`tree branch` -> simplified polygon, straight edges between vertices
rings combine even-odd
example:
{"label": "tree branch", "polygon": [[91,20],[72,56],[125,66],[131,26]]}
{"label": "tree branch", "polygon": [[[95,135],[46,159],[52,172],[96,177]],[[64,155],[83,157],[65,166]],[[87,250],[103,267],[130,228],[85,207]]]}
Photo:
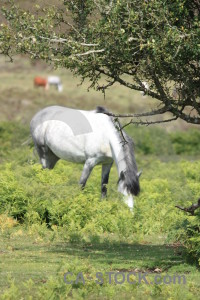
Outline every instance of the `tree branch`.
{"label": "tree branch", "polygon": [[[115,79],[115,81],[126,87],[139,91],[143,91],[144,90],[140,88],[142,87],[128,82],[122,79],[118,76],[114,74],[112,74],[102,69],[98,68],[96,68],[96,70],[105,75],[111,78]],[[150,96],[159,100],[162,101],[162,100],[159,94],[156,93],[152,91],[149,90],[145,93],[148,94]]]}
{"label": "tree branch", "polygon": [[175,207],[180,209],[181,210],[182,210],[191,214],[192,215],[194,215],[195,210],[199,208],[200,208],[200,199],[199,197],[198,202],[199,203],[193,204],[189,207],[187,208],[181,207],[177,205]]}
{"label": "tree branch", "polygon": [[165,123],[177,120],[178,118],[176,115],[175,117],[164,120],[150,121],[146,121],[148,120],[144,121],[143,120],[135,121],[131,120],[131,121],[123,126],[122,129],[131,124],[138,125],[145,125],[147,126],[155,124]]}
{"label": "tree branch", "polygon": [[65,43],[63,44],[70,43],[74,43],[78,44],[82,46],[91,47],[97,46],[100,44],[90,43],[80,43],[73,41],[68,40],[70,39],[58,38],[60,37],[50,38],[42,36],[39,36],[39,38],[50,41],[50,42],[57,43]]}
{"label": "tree branch", "polygon": [[131,117],[136,118],[141,117],[154,116],[152,115],[162,114],[168,111],[168,108],[165,106],[159,109],[155,110],[153,110],[148,112],[135,114],[116,114],[108,112],[105,112],[105,114],[106,114],[113,117]]}
{"label": "tree branch", "polygon": [[90,55],[91,54],[104,52],[106,50],[104,49],[100,49],[98,50],[90,50],[84,53],[80,53],[72,55],[71,54],[72,57],[75,56],[79,57],[80,56]]}

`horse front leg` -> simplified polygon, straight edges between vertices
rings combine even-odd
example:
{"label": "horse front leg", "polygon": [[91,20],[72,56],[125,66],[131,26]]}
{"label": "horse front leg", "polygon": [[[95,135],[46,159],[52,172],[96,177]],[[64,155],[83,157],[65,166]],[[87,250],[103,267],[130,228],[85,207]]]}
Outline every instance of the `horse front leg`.
{"label": "horse front leg", "polygon": [[107,185],[106,187],[107,183],[108,185],[109,175],[113,162],[112,163],[104,165],[102,165],[102,174],[101,189],[101,194],[102,198],[106,197],[107,193]]}
{"label": "horse front leg", "polygon": [[79,183],[80,184],[82,189],[85,187],[87,180],[88,179],[90,175],[92,170],[96,164],[95,160],[93,159],[89,159],[85,162],[81,177]]}

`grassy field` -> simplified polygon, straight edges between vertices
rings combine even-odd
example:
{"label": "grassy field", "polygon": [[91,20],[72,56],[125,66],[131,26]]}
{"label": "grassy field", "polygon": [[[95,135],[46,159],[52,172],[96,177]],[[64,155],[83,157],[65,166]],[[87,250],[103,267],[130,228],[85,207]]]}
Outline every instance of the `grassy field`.
{"label": "grassy field", "polygon": [[[3,299],[44,299],[66,299],[70,298],[77,299],[163,299],[198,299],[199,291],[199,274],[194,266],[187,265],[181,255],[181,248],[174,245],[169,245],[163,244],[162,239],[158,245],[156,237],[153,243],[148,243],[145,241],[138,243],[136,242],[132,243],[117,241],[112,241],[113,237],[106,236],[100,241],[93,240],[81,242],[68,243],[61,233],[50,232],[45,229],[39,233],[33,228],[28,231],[19,228],[13,231],[11,235],[5,234],[1,238],[1,255],[3,259],[1,266],[1,280],[0,282],[1,290],[4,290]],[[136,280],[137,284],[132,285],[127,282],[127,279],[123,285],[115,284],[113,274],[111,285],[106,272],[136,272],[131,280]],[[166,285],[162,283],[161,285],[151,284],[154,280],[155,276],[159,274],[161,277],[161,283],[166,274],[172,277],[177,273],[186,277],[186,283]],[[84,285],[81,281],[79,284],[67,285],[64,281],[64,274],[67,272],[72,272],[74,276],[70,276],[69,280],[75,280],[78,273],[82,272],[85,281]],[[96,276],[96,272],[101,272],[104,276],[104,282],[102,286],[95,284]],[[138,279],[139,273],[143,273],[147,273],[146,277],[147,283],[144,280],[140,283]]]}
{"label": "grassy field", "polygon": [[[180,121],[161,126],[147,127],[130,127],[126,129],[134,139],[138,167],[143,170],[141,181],[141,195],[135,199],[135,207],[133,215],[124,203],[117,191],[117,176],[116,167],[112,168],[108,190],[108,199],[100,202],[100,167],[95,168],[85,190],[81,191],[77,185],[83,166],[59,161],[54,170],[42,170],[37,157],[33,152],[33,145],[26,142],[29,137],[29,122],[35,112],[48,105],[56,104],[85,109],[93,109],[98,105],[103,105],[115,112],[136,112],[151,109],[148,97],[142,97],[139,93],[130,91],[118,85],[108,91],[105,100],[101,93],[92,90],[87,92],[88,82],[79,87],[80,78],[74,78],[70,72],[65,70],[55,70],[38,62],[34,65],[23,57],[17,57],[13,63],[6,62],[4,57],[0,57],[1,72],[0,79],[0,215],[0,299],[199,299],[200,288],[198,259],[192,259],[196,254],[193,248],[187,251],[187,241],[185,235],[185,228],[192,223],[196,224],[196,217],[188,216],[174,207],[178,204],[186,207],[196,201],[200,193],[199,132],[193,127]],[[46,76],[52,74],[59,75],[63,81],[64,89],[61,94],[52,88],[47,92],[40,88],[33,88],[33,79],[35,75]],[[137,281],[131,285],[127,280],[122,284],[115,283],[114,276],[121,272],[134,272],[130,279]],[[74,274],[69,278],[75,281],[77,274],[81,272],[85,280],[85,285],[81,280],[76,284],[66,284],[64,277],[67,271]],[[186,285],[167,281],[176,275],[186,276]],[[97,271],[102,273],[103,284],[95,283]],[[160,275],[161,284],[155,284],[155,275]],[[114,272],[111,283],[106,272]],[[140,282],[139,278],[146,272],[148,276]]]}

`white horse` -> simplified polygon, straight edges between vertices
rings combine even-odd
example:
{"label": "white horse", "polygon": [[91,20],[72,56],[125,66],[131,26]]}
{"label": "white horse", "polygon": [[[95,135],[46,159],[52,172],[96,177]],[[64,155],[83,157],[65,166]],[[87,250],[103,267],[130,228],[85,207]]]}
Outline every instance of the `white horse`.
{"label": "white horse", "polygon": [[56,162],[61,159],[77,163],[84,163],[84,166],[80,181],[81,186],[84,187],[89,176],[95,165],[102,164],[102,172],[101,189],[102,197],[106,197],[107,191],[106,186],[108,182],[110,170],[114,160],[117,167],[119,176],[118,185],[118,189],[122,194],[126,196],[125,201],[132,210],[133,206],[133,199],[132,195],[136,195],[140,192],[139,179],[140,173],[138,173],[133,148],[133,141],[123,130],[123,136],[120,132],[114,125],[113,118],[107,115],[107,110],[98,106],[96,110],[90,111],[77,110],[59,106],[51,106],[39,111],[33,118],[30,125],[32,137],[43,167],[51,169],[55,166]]}
{"label": "white horse", "polygon": [[55,85],[53,86],[57,86],[56,87],[59,92],[62,92],[63,88],[61,81],[59,76],[48,76],[47,80],[48,84],[48,86]]}
{"label": "white horse", "polygon": [[[149,89],[149,85],[146,81],[142,81],[142,84],[146,91],[150,90]],[[146,94],[145,95],[145,91],[140,91],[140,93],[144,98]]]}

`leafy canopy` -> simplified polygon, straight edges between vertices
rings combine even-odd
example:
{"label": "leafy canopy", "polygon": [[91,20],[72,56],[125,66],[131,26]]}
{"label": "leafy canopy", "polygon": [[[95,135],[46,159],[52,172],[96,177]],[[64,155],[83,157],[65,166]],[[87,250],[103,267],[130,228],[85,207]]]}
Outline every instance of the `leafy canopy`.
{"label": "leafy canopy", "polygon": [[[136,117],[149,116],[170,112],[171,116],[165,122],[179,118],[191,123],[200,124],[200,20],[199,16],[200,10],[200,0],[155,0],[151,1],[145,0],[140,1],[136,0],[66,0],[60,1],[60,5],[43,8],[37,6],[30,12],[19,8],[13,3],[2,10],[7,22],[1,24],[0,39],[0,49],[1,53],[11,56],[17,53],[27,53],[34,59],[39,58],[58,67],[69,68],[76,74],[81,76],[83,80],[87,77],[91,82],[91,87],[104,91],[117,82],[131,89],[141,91],[160,101],[161,105],[152,111],[128,116]],[[105,84],[100,80],[103,76]],[[148,82],[148,86],[144,82]]]}

